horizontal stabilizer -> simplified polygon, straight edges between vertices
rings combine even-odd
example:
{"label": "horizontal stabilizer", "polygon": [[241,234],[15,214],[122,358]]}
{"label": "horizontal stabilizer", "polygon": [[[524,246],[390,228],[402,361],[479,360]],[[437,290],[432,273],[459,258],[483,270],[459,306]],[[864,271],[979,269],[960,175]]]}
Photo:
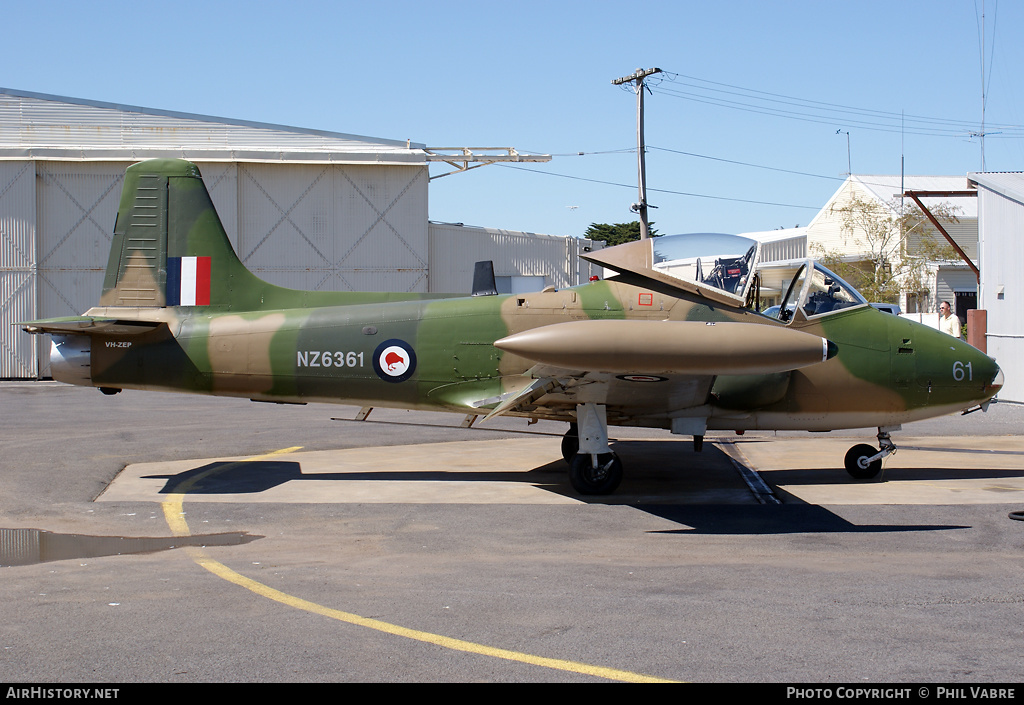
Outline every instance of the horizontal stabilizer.
{"label": "horizontal stabilizer", "polygon": [[154,330],[165,323],[157,321],[125,320],[85,316],[75,316],[16,323],[26,332],[33,334],[79,335],[108,335],[129,336],[143,334]]}
{"label": "horizontal stabilizer", "polygon": [[572,370],[584,370],[623,374],[743,375],[782,372],[820,363],[836,355],[837,345],[818,336],[773,325],[737,322],[661,321],[637,320],[586,320],[554,324],[521,332],[496,341],[495,347],[533,361]]}

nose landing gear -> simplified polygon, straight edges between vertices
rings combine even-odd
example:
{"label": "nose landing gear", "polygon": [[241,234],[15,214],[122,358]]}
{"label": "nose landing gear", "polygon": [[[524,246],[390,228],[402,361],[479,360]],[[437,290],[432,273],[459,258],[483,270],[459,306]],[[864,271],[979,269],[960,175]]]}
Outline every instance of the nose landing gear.
{"label": "nose landing gear", "polygon": [[858,444],[849,449],[845,457],[845,468],[852,477],[859,480],[866,480],[874,478],[880,473],[882,466],[882,459],[896,452],[897,448],[891,440],[889,432],[901,430],[901,426],[893,427],[879,427],[877,436],[880,450],[876,451],[872,446],[865,444]]}

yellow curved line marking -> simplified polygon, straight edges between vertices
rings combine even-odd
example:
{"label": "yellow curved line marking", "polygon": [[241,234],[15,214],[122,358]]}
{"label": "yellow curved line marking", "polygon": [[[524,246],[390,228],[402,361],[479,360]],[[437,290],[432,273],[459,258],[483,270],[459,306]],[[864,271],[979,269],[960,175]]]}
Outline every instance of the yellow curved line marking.
{"label": "yellow curved line marking", "polygon": [[[284,593],[240,574],[208,556],[202,548],[184,547],[197,564],[217,576],[257,594],[285,605],[347,623],[402,637],[436,645],[444,648],[613,680],[638,683],[674,682],[632,672],[557,659],[542,657],[488,646],[418,630],[411,629],[327,607]],[[161,505],[167,524],[176,536],[190,536],[190,530],[184,517],[183,502],[188,491],[206,477],[236,465],[258,461],[298,450],[302,447],[291,447],[210,469],[185,481]]]}

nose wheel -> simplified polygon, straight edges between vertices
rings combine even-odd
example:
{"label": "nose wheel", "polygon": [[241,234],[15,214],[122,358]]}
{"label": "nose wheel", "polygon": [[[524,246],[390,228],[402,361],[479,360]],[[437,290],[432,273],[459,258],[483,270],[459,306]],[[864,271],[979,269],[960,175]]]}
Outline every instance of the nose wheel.
{"label": "nose wheel", "polygon": [[[845,457],[844,465],[847,471],[854,479],[863,480],[874,479],[882,470],[882,459],[896,452],[897,448],[891,440],[888,428],[880,428],[877,436],[879,443],[879,451],[867,444],[858,444],[849,449]],[[900,430],[897,426],[894,430]]]}
{"label": "nose wheel", "polygon": [[845,457],[845,467],[850,476],[859,480],[867,480],[875,477],[881,472],[881,459],[871,460],[879,453],[873,446],[866,444],[858,444],[849,449]]}

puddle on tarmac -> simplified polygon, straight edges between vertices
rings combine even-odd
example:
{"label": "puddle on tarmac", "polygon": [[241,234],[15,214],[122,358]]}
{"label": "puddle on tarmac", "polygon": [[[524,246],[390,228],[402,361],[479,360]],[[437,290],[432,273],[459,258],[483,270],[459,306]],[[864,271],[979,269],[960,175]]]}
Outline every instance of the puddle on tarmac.
{"label": "puddle on tarmac", "polygon": [[73,534],[61,534],[35,529],[0,529],[0,567],[23,565],[70,559],[92,558],[104,556],[155,552],[187,546],[223,546],[244,544],[264,537],[240,532],[174,537],[138,537],[96,536]]}

